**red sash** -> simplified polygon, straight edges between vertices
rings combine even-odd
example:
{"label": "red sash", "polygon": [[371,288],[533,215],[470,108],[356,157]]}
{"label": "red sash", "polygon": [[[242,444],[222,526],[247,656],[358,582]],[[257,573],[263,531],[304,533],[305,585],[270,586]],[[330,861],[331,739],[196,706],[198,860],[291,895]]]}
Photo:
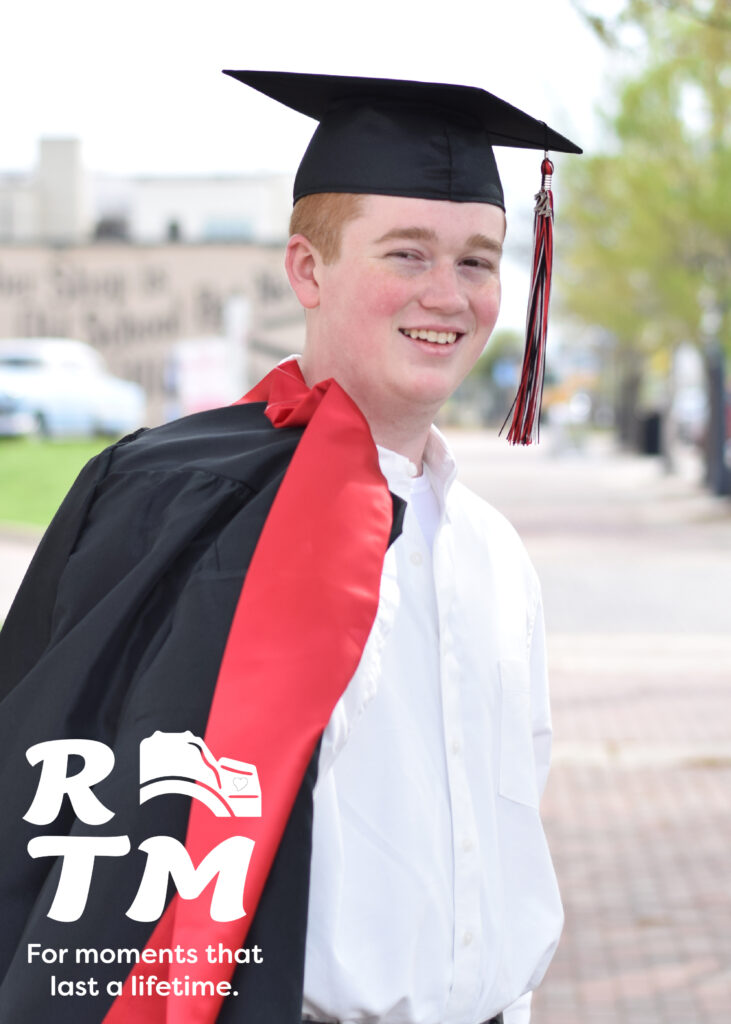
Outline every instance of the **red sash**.
{"label": "red sash", "polygon": [[[192,800],[185,846],[195,867],[215,845],[232,835],[245,835],[255,842],[248,873],[244,901],[246,917],[222,924],[210,918],[210,885],[196,900],[173,898],[150,937],[146,949],[180,946],[199,951],[197,964],[137,964],[133,975],[156,975],[159,980],[229,981],[235,965],[208,963],[204,947],[220,943],[234,951],[244,943],[299,787],[319,738],[357,666],[376,614],[383,562],[392,525],[392,505],[367,422],[347,394],[331,379],[308,389],[294,359],[269,373],[241,402],[267,401],[266,414],[276,428],[307,425],[266,520],[242,588],[223,655],[204,739],[213,755],[232,757],[257,765],[262,794],[262,818],[218,818],[200,801]],[[224,996],[132,996],[130,978],[104,1018],[104,1024],[208,1024],[215,1021]]]}

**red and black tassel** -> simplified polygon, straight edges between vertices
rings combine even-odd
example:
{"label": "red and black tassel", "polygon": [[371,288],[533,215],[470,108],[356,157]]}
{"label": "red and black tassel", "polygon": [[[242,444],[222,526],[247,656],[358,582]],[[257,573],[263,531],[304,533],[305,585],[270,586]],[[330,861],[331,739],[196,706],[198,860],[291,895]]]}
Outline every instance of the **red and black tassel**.
{"label": "red and black tassel", "polygon": [[539,440],[540,424],[540,411],[545,368],[545,353],[553,257],[553,198],[551,189],[553,166],[546,153],[541,165],[542,179],[540,191],[535,195],[532,275],[526,326],[526,343],[518,392],[501,431],[512,414],[512,420],[507,439],[510,443],[527,445]]}

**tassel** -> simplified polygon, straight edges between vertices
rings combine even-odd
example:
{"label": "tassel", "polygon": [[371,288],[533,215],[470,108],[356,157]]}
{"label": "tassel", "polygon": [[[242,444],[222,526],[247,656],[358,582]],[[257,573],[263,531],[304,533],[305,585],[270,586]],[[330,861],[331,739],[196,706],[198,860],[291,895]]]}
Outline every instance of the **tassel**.
{"label": "tassel", "polygon": [[540,410],[545,368],[545,352],[553,257],[553,198],[551,189],[553,166],[546,153],[541,165],[542,181],[540,190],[535,197],[533,241],[533,260],[526,328],[526,343],[520,382],[517,395],[501,429],[500,435],[512,414],[512,421],[507,440],[512,444],[527,445],[539,440],[540,428]]}

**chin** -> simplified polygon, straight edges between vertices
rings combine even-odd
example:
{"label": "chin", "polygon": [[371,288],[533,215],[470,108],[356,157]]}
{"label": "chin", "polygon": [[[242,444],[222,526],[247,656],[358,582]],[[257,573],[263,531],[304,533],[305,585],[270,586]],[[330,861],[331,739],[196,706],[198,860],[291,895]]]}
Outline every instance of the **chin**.
{"label": "chin", "polygon": [[412,395],[424,404],[440,406],[449,399],[464,378],[464,375],[455,374],[454,369],[450,367],[450,372],[440,372],[438,368],[425,370],[415,375],[408,390]]}
{"label": "chin", "polygon": [[400,396],[404,404],[410,406],[421,415],[433,418],[441,407],[446,403],[456,389],[456,385],[450,388],[435,385],[401,389]]}

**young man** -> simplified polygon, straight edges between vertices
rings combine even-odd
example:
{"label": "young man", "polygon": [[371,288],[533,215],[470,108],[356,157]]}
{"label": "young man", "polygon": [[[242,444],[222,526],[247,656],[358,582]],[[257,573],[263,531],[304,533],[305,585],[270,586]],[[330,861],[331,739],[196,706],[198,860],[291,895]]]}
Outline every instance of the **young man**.
{"label": "young man", "polygon": [[539,983],[558,940],[562,911],[537,809],[548,766],[550,728],[539,588],[516,534],[500,516],[455,481],[456,467],[432,419],[477,360],[495,324],[500,300],[499,262],[506,222],[490,136],[515,144],[576,150],[565,139],[481,90],[372,80],[235,72],[234,76],[322,120],[298,172],[286,271],[306,313],[305,353],[273,371],[242,403],[129,437],[86,466],[42,544],[2,634],[3,694],[0,740],[8,839],[3,878],[0,1020],[149,1021],[298,1024],[302,1019],[355,1024],[472,1024],[528,1021],[530,990]]}

